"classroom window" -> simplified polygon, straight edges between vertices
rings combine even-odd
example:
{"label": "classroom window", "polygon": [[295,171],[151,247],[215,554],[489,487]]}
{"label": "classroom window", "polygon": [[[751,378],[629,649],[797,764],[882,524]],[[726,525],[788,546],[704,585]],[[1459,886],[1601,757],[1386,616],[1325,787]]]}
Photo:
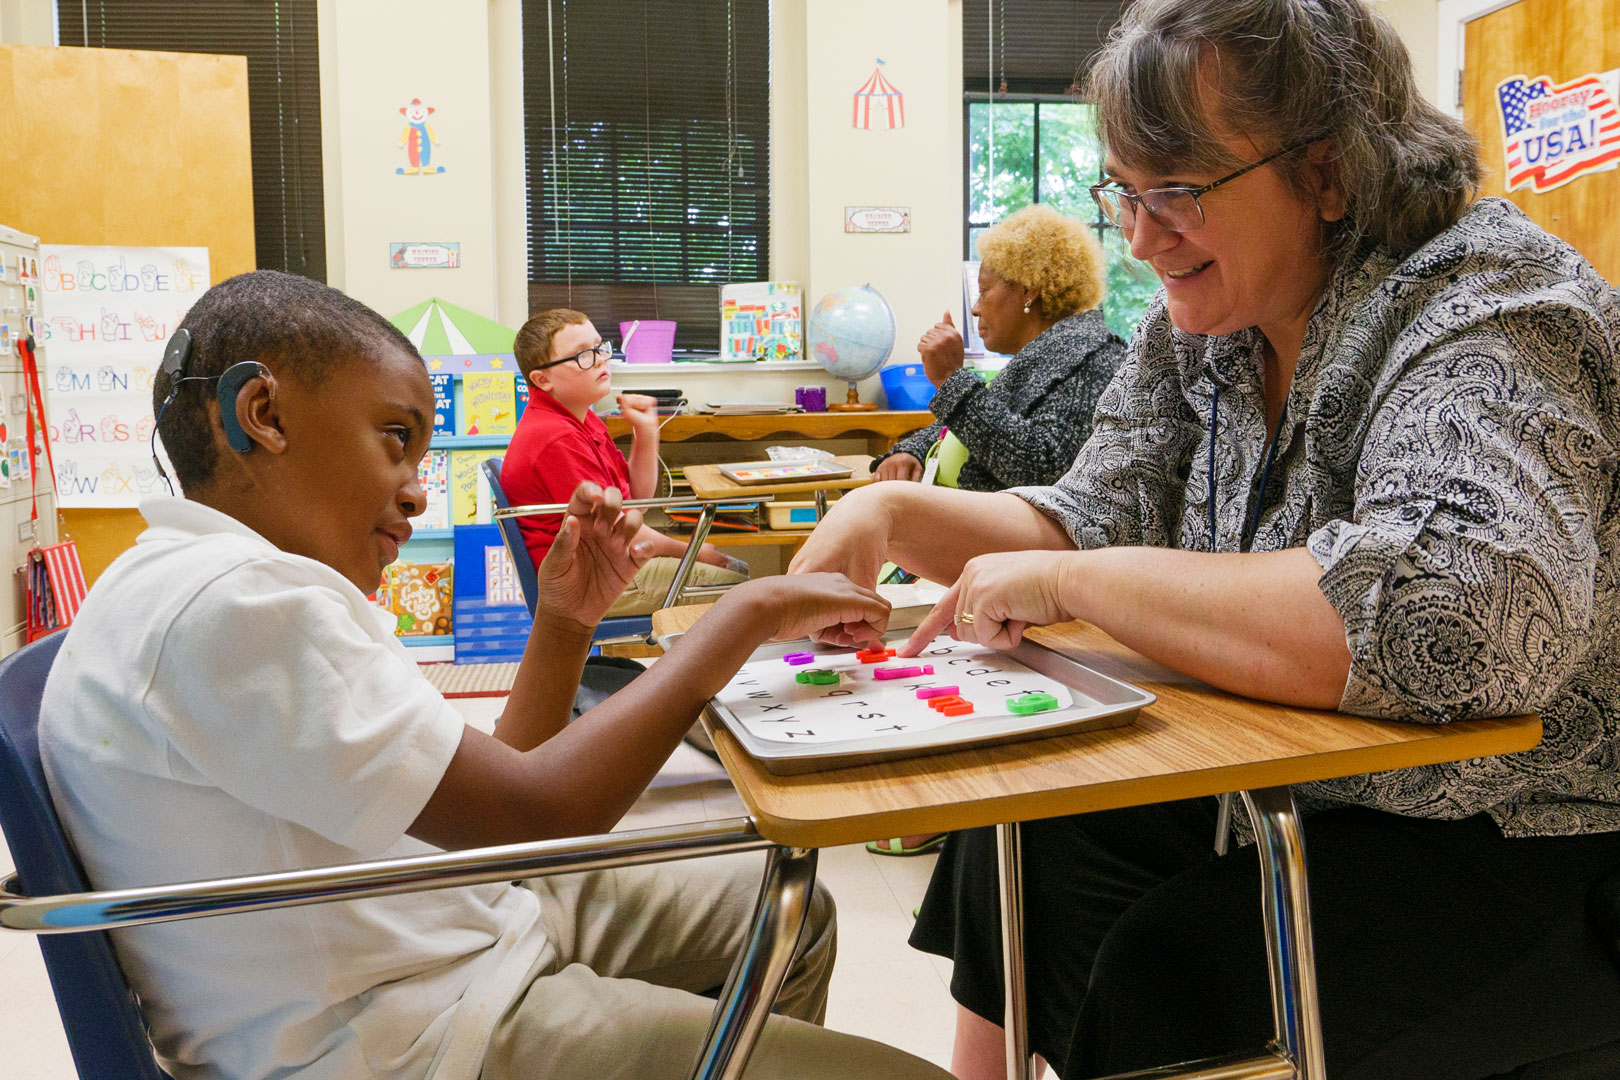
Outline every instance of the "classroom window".
{"label": "classroom window", "polygon": [[1088,222],[1102,241],[1108,265],[1108,295],[1103,308],[1104,318],[1115,332],[1128,339],[1157,288],[1157,279],[1143,264],[1131,258],[1119,230],[1102,219],[1088,189],[1101,177],[1102,149],[1094,134],[1092,105],[1066,100],[1004,100],[998,97],[994,102],[969,100],[967,107],[966,258],[977,259],[977,238],[990,226],[1020,208],[1042,202],[1062,213]]}
{"label": "classroom window", "polygon": [[241,55],[247,59],[256,267],[283,270],[323,281],[327,280],[320,114],[320,81],[317,48],[316,0],[271,0],[225,3],[216,0],[59,0],[57,6],[58,44],[69,46]]}
{"label": "classroom window", "polygon": [[713,353],[719,342],[719,291],[726,282],[764,280],[768,275],[769,0],[733,0],[695,5],[687,0],[523,0],[526,167],[529,194],[529,312],[564,306],[585,311],[609,339],[617,339],[620,320],[660,318],[678,321],[676,348],[686,352]]}

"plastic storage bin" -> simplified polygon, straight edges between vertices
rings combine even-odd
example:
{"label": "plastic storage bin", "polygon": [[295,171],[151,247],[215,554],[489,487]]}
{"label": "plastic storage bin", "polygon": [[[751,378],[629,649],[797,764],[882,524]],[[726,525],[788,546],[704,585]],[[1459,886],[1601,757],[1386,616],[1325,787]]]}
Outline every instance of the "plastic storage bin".
{"label": "plastic storage bin", "polygon": [[888,407],[892,410],[926,410],[936,392],[936,387],[928,380],[922,364],[907,364],[884,367],[879,373]]}
{"label": "plastic storage bin", "polygon": [[814,501],[802,502],[773,502],[765,504],[769,528],[776,530],[806,529],[815,527],[818,519]]}
{"label": "plastic storage bin", "polygon": [[638,320],[619,322],[625,361],[632,363],[668,363],[672,361],[673,347],[677,323],[671,320]]}

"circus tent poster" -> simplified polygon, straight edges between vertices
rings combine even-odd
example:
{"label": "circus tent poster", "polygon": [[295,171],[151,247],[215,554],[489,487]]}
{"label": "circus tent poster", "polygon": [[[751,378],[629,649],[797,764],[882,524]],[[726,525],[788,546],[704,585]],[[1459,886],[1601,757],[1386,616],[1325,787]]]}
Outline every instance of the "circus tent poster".
{"label": "circus tent poster", "polygon": [[852,124],[855,129],[871,130],[874,126],[890,130],[905,127],[903,94],[883,74],[885,61],[878,57],[873,73],[854,94]]}

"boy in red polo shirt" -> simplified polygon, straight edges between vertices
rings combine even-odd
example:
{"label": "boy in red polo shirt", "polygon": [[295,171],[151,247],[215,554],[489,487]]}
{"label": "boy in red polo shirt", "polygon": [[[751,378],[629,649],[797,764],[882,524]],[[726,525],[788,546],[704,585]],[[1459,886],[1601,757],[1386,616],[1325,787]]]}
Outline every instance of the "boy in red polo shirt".
{"label": "boy in red polo shirt", "polygon": [[[531,385],[530,401],[511,440],[501,469],[501,486],[513,505],[566,503],[581,481],[619,489],[628,498],[649,498],[655,493],[659,468],[659,425],[654,398],[635,394],[618,394],[619,409],[634,433],[628,463],[591,406],[612,390],[608,365],[611,349],[584,314],[570,309],[553,309],[532,317],[518,332],[513,350],[522,373]],[[637,542],[647,544],[652,556],[608,612],[608,617],[648,613],[662,605],[686,544],[643,525]],[[705,544],[687,582],[694,586],[735,584],[747,578],[747,564],[723,555],[711,544]],[[562,519],[558,517],[520,517],[520,528],[536,567],[550,549]]]}

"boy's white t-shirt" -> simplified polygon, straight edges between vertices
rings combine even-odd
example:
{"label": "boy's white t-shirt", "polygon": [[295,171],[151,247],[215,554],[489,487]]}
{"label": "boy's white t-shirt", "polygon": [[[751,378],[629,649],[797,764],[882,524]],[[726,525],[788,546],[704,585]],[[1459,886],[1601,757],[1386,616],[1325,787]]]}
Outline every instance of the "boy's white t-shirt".
{"label": "boy's white t-shirt", "polygon": [[[95,888],[112,889],[302,868],[436,851],[404,834],[430,798],[459,744],[464,722],[413,664],[380,611],[330,566],[280,550],[236,520],[193,501],[161,498],[141,506],[150,528],[97,581],[68,633],[45,688],[40,725],[41,753],[57,810]],[[113,940],[167,1068],[177,1079],[271,1077],[469,1080],[477,1076],[488,1031],[520,986],[545,943],[537,895],[525,888],[497,884],[223,916],[114,931]]]}

